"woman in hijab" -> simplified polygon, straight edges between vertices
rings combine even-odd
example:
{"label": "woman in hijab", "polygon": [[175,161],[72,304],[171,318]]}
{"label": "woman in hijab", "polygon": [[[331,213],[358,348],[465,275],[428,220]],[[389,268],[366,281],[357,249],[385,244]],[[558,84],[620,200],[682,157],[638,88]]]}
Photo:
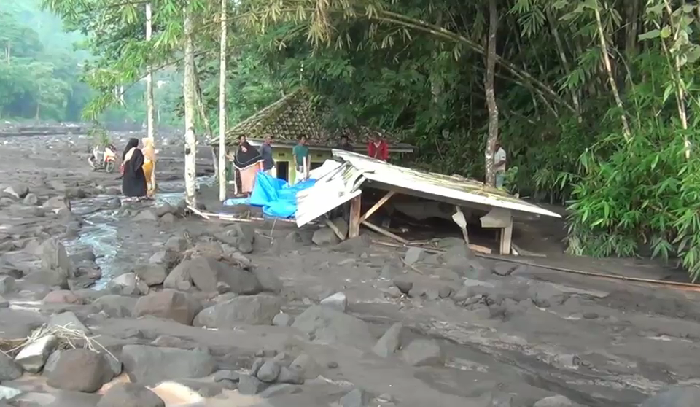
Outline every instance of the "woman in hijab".
{"label": "woman in hijab", "polygon": [[144,160],[144,156],[139,147],[139,139],[130,139],[123,153],[123,193],[126,197],[125,201],[137,201],[147,196],[147,183],[143,168]]}
{"label": "woman in hijab", "polygon": [[144,157],[144,163],[143,167],[144,173],[147,183],[147,192],[149,197],[151,197],[155,190],[155,176],[154,176],[156,157],[156,152],[153,140],[144,137],[141,141],[143,147],[141,150]]}
{"label": "woman in hijab", "polygon": [[262,158],[258,150],[254,148],[247,141],[245,136],[239,136],[239,144],[234,161],[234,165],[239,172],[240,176],[240,185],[241,183],[240,193],[246,196],[251,193],[254,185],[257,172],[261,169]]}

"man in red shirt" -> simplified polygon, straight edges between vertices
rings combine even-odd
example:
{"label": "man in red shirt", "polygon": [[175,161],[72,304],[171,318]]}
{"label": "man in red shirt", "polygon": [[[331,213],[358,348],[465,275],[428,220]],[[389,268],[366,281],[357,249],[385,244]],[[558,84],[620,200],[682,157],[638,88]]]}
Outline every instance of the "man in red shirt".
{"label": "man in red shirt", "polygon": [[384,161],[388,161],[388,146],[380,134],[376,134],[372,140],[368,144],[368,156],[372,158],[378,159]]}

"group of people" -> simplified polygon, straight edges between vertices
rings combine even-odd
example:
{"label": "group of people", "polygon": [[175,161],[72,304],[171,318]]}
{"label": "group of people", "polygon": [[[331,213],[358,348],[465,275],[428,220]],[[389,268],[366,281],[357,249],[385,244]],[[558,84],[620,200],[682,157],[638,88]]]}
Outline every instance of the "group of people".
{"label": "group of people", "polygon": [[140,141],[132,137],[127,144],[124,150],[122,157],[121,171],[122,175],[122,191],[125,196],[125,201],[138,201],[151,198],[155,190],[154,173],[154,167],[156,160],[156,153],[152,139],[145,138]]}

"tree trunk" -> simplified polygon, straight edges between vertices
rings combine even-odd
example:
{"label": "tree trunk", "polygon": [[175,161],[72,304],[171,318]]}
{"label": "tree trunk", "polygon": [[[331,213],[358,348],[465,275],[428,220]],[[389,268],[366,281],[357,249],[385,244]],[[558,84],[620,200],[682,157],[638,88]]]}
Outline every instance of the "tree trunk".
{"label": "tree trunk", "polygon": [[[154,102],[153,81],[152,68],[150,64],[147,66],[146,87],[147,113],[147,136],[150,140],[155,141],[155,109]],[[146,37],[147,41],[150,41],[152,37],[152,7],[150,3],[146,3]],[[154,191],[156,186],[155,181],[155,162],[153,162],[153,169],[151,172],[151,178],[150,183]]]}
{"label": "tree trunk", "polygon": [[219,145],[218,158],[219,200],[223,203],[226,199],[226,189],[227,185],[226,174],[226,106],[226,55],[227,33],[226,2],[229,0],[221,0],[221,28],[220,51],[220,67],[219,90]]}
{"label": "tree trunk", "polygon": [[496,181],[494,162],[494,158],[496,146],[498,139],[499,114],[495,94],[495,72],[497,37],[498,19],[497,0],[489,0],[489,21],[488,48],[486,62],[485,85],[485,95],[487,103],[489,120],[488,125],[488,135],[485,156],[486,184],[490,186],[496,186]]}
{"label": "tree trunk", "polygon": [[191,9],[189,0],[185,7],[184,28],[185,39],[183,92],[184,102],[185,130],[185,149],[184,175],[187,203],[193,206],[196,206],[196,171],[195,167],[196,159],[195,122],[195,98],[194,65],[193,26]]}
{"label": "tree trunk", "polygon": [[608,78],[613,96],[617,105],[620,110],[620,115],[624,136],[627,141],[631,141],[631,131],[617,85],[612,69],[612,64],[608,52],[607,42],[600,14],[599,4],[596,4],[594,11],[600,40],[601,50],[604,65]]}

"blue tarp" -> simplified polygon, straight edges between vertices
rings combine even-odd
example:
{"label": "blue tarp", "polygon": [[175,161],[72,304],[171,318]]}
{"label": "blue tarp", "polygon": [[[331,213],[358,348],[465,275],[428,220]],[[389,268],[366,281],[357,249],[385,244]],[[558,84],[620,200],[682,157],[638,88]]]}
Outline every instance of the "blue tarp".
{"label": "blue tarp", "polygon": [[315,184],[315,180],[304,181],[290,186],[286,181],[271,176],[263,172],[258,172],[256,178],[252,193],[249,199],[249,204],[253,206],[258,206],[263,208],[263,213],[268,216],[280,218],[292,218],[297,210],[296,194],[301,191],[309,188]]}

